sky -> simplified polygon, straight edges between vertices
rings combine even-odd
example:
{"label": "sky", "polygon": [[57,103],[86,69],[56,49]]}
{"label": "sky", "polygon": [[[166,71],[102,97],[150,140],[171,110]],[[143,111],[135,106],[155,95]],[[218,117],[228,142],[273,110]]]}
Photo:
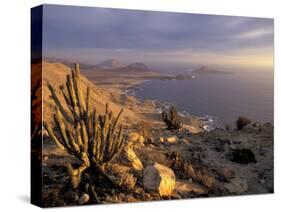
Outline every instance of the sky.
{"label": "sky", "polygon": [[43,20],[43,53],[45,57],[55,57],[63,59],[69,59],[92,64],[98,63],[104,60],[113,58],[118,59],[126,64],[137,62],[143,62],[151,66],[192,65],[204,65],[258,67],[273,67],[274,37],[274,19],[262,18],[208,15],[181,13],[129,10],[87,7],[44,5]]}

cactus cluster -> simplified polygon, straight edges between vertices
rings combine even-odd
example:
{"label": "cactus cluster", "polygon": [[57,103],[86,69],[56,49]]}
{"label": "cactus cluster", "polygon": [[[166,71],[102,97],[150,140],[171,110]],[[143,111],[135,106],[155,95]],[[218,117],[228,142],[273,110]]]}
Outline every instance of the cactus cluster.
{"label": "cactus cluster", "polygon": [[119,123],[122,110],[119,113],[115,119],[112,112],[109,109],[108,104],[106,104],[104,115],[98,115],[95,109],[90,109],[89,101],[90,97],[90,90],[88,86],[85,97],[80,82],[80,71],[79,66],[77,63],[74,69],[72,69],[71,74],[67,75],[66,81],[65,85],[60,85],[60,91],[67,106],[65,108],[52,85],[48,83],[48,87],[55,105],[55,113],[53,114],[54,124],[53,126],[45,122],[44,127],[47,131],[49,135],[59,148],[65,151],[69,154],[75,157],[81,161],[80,167],[75,168],[69,163],[67,167],[73,188],[77,188],[81,180],[81,175],[86,169],[91,169],[93,173],[99,172],[103,172],[104,165],[112,161],[121,151],[124,145],[124,140],[122,134],[122,127]]}
{"label": "cactus cluster", "polygon": [[181,128],[182,126],[182,125],[179,120],[178,117],[178,115],[175,107],[173,106],[171,106],[169,112],[169,114],[165,111],[162,112],[162,118],[166,125],[168,130],[176,130]]}

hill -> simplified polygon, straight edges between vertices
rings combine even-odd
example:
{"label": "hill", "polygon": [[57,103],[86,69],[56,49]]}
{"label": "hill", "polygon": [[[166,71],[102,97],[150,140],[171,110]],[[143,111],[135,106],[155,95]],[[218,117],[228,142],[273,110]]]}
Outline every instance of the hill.
{"label": "hill", "polygon": [[201,66],[201,67],[192,71],[192,73],[199,74],[232,74],[232,72],[224,71],[222,71],[210,68],[210,67],[205,66]]}
{"label": "hill", "polygon": [[98,67],[106,69],[115,69],[124,67],[126,66],[119,61],[120,60],[114,59],[111,59],[107,60],[99,64],[97,64]]}
{"label": "hill", "polygon": [[[106,103],[108,103],[110,108],[114,114],[118,114],[118,113],[122,107],[124,110],[121,121],[125,127],[128,126],[133,127],[144,121],[150,122],[152,124],[163,124],[161,117],[152,101],[141,101],[132,96],[128,95],[122,91],[122,82],[126,88],[133,86],[148,77],[155,77],[154,72],[149,72],[151,75],[137,75],[135,79],[122,73],[120,76],[112,75],[113,72],[103,72],[109,74],[102,74],[102,71],[98,71],[97,75],[86,76],[88,75],[82,72],[81,79],[81,84],[85,96],[86,94],[86,87],[90,87],[90,108],[95,108],[98,113],[104,113]],[[52,85],[59,95],[59,99],[64,99],[60,91],[60,86],[65,82],[67,74],[71,74],[71,68],[61,63],[51,63],[44,61],[42,63],[32,64],[32,84],[35,85],[42,80],[43,106],[43,119],[50,122],[54,105],[53,101],[50,97],[50,92],[47,86],[47,81]],[[184,121],[190,129],[195,132],[200,131],[198,124],[191,126],[191,122],[196,124],[197,117],[191,118],[190,117]],[[36,96],[41,96],[41,91],[36,92]],[[63,101],[63,107],[66,107],[65,102]],[[41,76],[41,69],[43,70],[42,77]],[[91,76],[95,79],[92,80]]]}
{"label": "hill", "polygon": [[151,70],[147,67],[149,66],[147,66],[143,63],[133,63],[135,64],[131,64],[126,67],[128,69],[134,70],[137,71],[149,71]]}
{"label": "hill", "polygon": [[[47,87],[47,81],[55,88],[60,95],[59,89],[60,90],[59,86],[65,82],[67,74],[70,74],[71,68],[65,65],[60,63],[55,63],[44,62],[36,64],[32,64],[32,67],[34,75],[33,80],[34,85],[36,81],[41,80],[40,73],[41,67],[42,65],[43,75],[42,74],[43,81],[43,114],[44,120],[50,120],[52,112],[54,108],[54,104],[50,97],[50,93]],[[129,123],[136,122],[140,119],[140,115],[133,111],[128,108],[121,105],[121,102],[124,102],[120,95],[113,95],[105,90],[101,89],[91,82],[85,77],[81,76],[82,85],[82,89],[84,89],[86,96],[86,87],[90,87],[91,94],[90,97],[90,107],[95,107],[98,113],[103,113],[105,108],[105,104],[108,103],[110,107],[114,114],[117,114],[122,107],[124,110],[122,121],[125,123]],[[134,104],[138,104],[138,102],[135,98],[131,98],[130,101],[133,101]],[[61,94],[58,98],[64,98]]]}

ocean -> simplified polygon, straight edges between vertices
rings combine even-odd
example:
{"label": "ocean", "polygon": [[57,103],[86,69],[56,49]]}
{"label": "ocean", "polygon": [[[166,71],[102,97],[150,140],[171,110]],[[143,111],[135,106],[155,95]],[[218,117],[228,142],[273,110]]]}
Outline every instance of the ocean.
{"label": "ocean", "polygon": [[222,127],[226,124],[230,124],[233,125],[239,116],[244,116],[249,118],[254,122],[259,122],[264,123],[269,122],[273,123],[274,91],[274,76],[273,71],[263,71],[259,72],[240,72],[232,74],[196,74],[194,79],[178,80],[149,80],[141,84],[131,93],[141,99],[150,99],[168,103],[176,106],[179,111],[184,114],[190,114],[198,116],[208,120],[209,124],[215,127]]}

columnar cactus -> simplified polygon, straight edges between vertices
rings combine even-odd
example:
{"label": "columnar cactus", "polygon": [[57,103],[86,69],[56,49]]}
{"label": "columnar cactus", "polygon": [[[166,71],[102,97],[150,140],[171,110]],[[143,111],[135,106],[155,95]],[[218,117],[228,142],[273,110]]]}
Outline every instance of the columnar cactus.
{"label": "columnar cactus", "polygon": [[61,85],[60,88],[62,95],[67,107],[64,107],[55,90],[48,82],[48,87],[51,93],[51,97],[55,103],[56,109],[53,116],[54,120],[54,126],[52,127],[47,123],[45,121],[44,126],[52,140],[56,143],[57,147],[72,155],[81,161],[80,168],[74,169],[70,163],[67,167],[71,179],[72,187],[77,188],[80,182],[81,175],[86,169],[91,169],[95,172],[103,172],[104,165],[112,161],[121,151],[124,145],[124,140],[122,136],[122,127],[119,122],[122,110],[119,113],[116,118],[113,117],[113,113],[109,109],[108,104],[106,104],[104,115],[98,115],[95,109],[90,110],[89,100],[90,96],[90,90],[88,86],[85,99],[80,83],[80,73],[79,66],[77,63],[69,76],[68,74],[67,76],[65,85]]}
{"label": "columnar cactus", "polygon": [[162,114],[162,118],[163,120],[166,124],[168,130],[176,130],[181,128],[182,126],[183,125],[179,122],[177,112],[175,107],[173,105],[171,108],[170,106],[169,116],[168,113],[165,111],[163,111]]}

